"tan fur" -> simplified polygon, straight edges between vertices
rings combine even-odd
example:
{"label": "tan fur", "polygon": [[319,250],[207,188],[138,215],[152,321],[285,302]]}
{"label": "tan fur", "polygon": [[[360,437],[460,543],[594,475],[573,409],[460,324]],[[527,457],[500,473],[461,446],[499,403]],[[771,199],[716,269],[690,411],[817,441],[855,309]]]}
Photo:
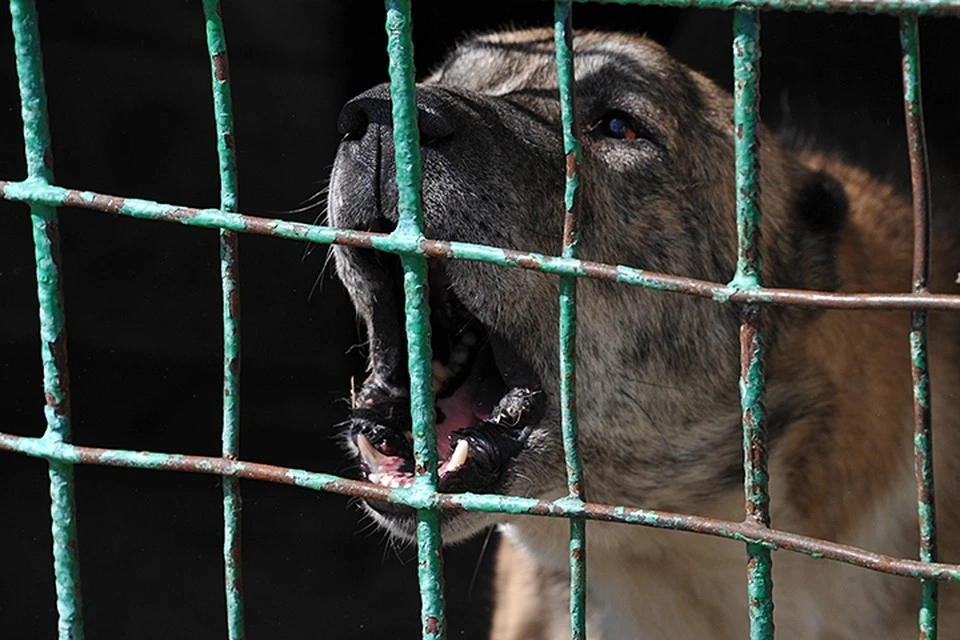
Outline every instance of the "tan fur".
{"label": "tan fur", "polygon": [[[588,500],[737,520],[743,519],[735,312],[713,301],[581,278],[577,286],[578,435]],[[784,310],[767,306],[769,468],[773,527],[900,557],[916,557],[918,546],[908,312]],[[578,108],[581,121],[580,258],[720,281],[733,275],[736,247],[732,98],[708,80],[673,60],[657,44],[627,34],[581,33],[575,38]],[[466,41],[418,90],[424,104],[449,119],[453,135],[442,143],[423,147],[425,235],[556,254],[562,227],[563,159],[551,31],[536,30],[482,36]],[[849,292],[909,292],[911,284],[912,231],[910,202],[892,188],[836,159],[791,151],[760,127],[763,282],[770,287],[835,288]],[[588,636],[594,639],[734,640],[748,636],[744,545],[730,540],[594,521],[587,524]],[[517,358],[534,369],[546,401],[545,415],[502,469],[495,491],[551,500],[567,493],[559,423],[557,278],[529,271],[454,260],[443,265],[449,288],[477,320],[510,342]],[[775,621],[779,638],[807,640],[891,639],[915,636],[919,583],[787,552],[774,555]],[[503,537],[496,578],[495,640],[567,638],[568,522],[558,519],[459,513],[441,520],[448,543],[499,522]],[[929,334],[940,558],[960,562],[960,395],[960,316],[932,313]],[[394,207],[369,197],[369,162],[355,162],[356,146],[344,145],[331,181],[331,221],[338,226],[381,230]],[[383,277],[344,248],[338,255],[338,270],[374,336],[378,326],[372,290],[388,296]],[[948,238],[934,238],[931,290],[956,294],[960,251]],[[941,638],[960,638],[960,597],[955,586],[941,588]],[[597,128],[611,112],[627,117],[642,135],[622,140]],[[399,536],[413,536],[414,518],[388,511],[377,519]]]}
{"label": "tan fur", "polygon": [[[824,374],[837,407],[836,420],[826,425],[800,421],[789,428],[770,460],[773,525],[778,528],[855,545],[895,556],[916,557],[916,492],[913,473],[911,373],[908,346],[909,314],[905,312],[827,311],[794,337],[771,367],[814,367]],[[611,606],[656,630],[664,638],[741,638],[746,636],[744,557],[741,544],[683,534],[618,527],[616,553],[591,543],[587,575],[597,583],[613,577],[614,604],[592,594],[590,605],[603,609]],[[870,637],[890,640],[915,636],[919,586],[915,581],[782,552],[774,555],[775,614],[778,637],[841,640]],[[807,166],[827,171],[842,182],[850,204],[850,223],[843,234],[838,257],[845,292],[909,292],[912,260],[912,215],[909,202],[890,187],[835,159],[809,156],[802,159]],[[530,534],[533,529],[551,528],[550,545],[563,543],[566,526],[526,520],[505,526],[497,568],[495,626],[491,637],[500,640],[569,638],[569,628],[558,623],[566,618],[566,575],[539,567],[524,545],[544,536]],[[930,318],[930,363],[933,395],[940,558],[945,561],[960,562],[957,482],[960,399],[955,391],[960,381],[957,317],[935,312]],[[933,291],[958,293],[953,280],[960,258],[954,245],[934,239]],[[940,638],[960,638],[960,590],[954,585],[940,586]],[[726,506],[708,514],[738,520],[743,506],[739,495],[727,497]],[[626,638],[635,632],[592,625],[590,638]],[[635,545],[658,552],[631,558],[630,547]],[[590,523],[588,537],[598,529],[618,526]]]}

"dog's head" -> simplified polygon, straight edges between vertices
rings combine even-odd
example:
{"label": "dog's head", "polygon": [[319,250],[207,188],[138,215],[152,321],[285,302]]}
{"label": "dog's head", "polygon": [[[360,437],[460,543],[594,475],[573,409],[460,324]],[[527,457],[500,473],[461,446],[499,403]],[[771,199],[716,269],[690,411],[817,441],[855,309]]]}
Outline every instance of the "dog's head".
{"label": "dog's head", "polygon": [[[579,257],[723,282],[734,273],[736,247],[732,104],[730,96],[647,40],[623,35],[588,33],[575,37],[576,109],[582,147]],[[577,347],[580,440],[590,500],[668,508],[690,507],[742,479],[737,382],[737,309],[707,301],[598,281],[580,280]],[[558,280],[552,275],[450,259],[428,265],[441,492],[501,492],[551,498],[566,492],[559,420]],[[552,31],[523,31],[477,37],[465,42],[417,89],[423,170],[422,196],[426,236],[556,255],[561,249],[565,168]],[[402,272],[396,256],[336,246],[337,270],[365,324],[369,342],[369,377],[357,394],[349,441],[367,480],[394,487],[412,483],[412,465]],[[832,252],[846,205],[837,183],[800,165],[763,130],[761,137],[764,278],[767,285],[825,289],[836,286]],[[348,102],[338,122],[344,136],[333,171],[329,202],[331,225],[386,233],[398,221],[389,90],[381,85]],[[410,511],[374,503],[373,510],[393,531],[411,536],[414,522]],[[472,532],[491,520],[482,514],[444,515],[447,539]],[[768,333],[776,340],[799,316],[771,313]],[[771,399],[771,429],[776,431],[777,401]],[[788,385],[784,393],[802,393],[803,385]]]}

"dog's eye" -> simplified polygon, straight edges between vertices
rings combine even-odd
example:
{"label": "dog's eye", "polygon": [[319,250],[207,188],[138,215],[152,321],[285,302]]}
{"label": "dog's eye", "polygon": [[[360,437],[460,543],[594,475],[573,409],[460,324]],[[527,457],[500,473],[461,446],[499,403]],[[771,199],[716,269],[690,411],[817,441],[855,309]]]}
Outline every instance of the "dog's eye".
{"label": "dog's eye", "polygon": [[590,128],[607,137],[626,140],[636,140],[638,136],[637,130],[630,116],[620,111],[609,111]]}

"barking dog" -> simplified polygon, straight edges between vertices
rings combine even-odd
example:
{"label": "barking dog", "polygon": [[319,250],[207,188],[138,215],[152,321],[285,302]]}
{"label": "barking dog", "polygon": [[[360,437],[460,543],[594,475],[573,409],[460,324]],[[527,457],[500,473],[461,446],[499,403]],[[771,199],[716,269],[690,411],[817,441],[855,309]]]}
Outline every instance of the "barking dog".
{"label": "barking dog", "polygon": [[[579,282],[578,407],[587,496],[592,501],[741,519],[743,510],[736,308],[711,301],[585,279]],[[619,34],[582,33],[575,38],[576,97],[582,147],[580,255],[585,259],[726,282],[734,271],[736,252],[732,103],[730,96],[647,40]],[[769,449],[773,525],[898,556],[914,556],[917,548],[907,313],[812,311],[767,308]],[[566,494],[558,395],[557,279],[544,274],[465,261],[435,261],[428,268],[441,492],[496,492],[550,499]],[[552,254],[561,250],[564,163],[551,31],[521,31],[472,38],[418,87],[426,236]],[[891,188],[839,160],[787,150],[764,128],[760,133],[763,281],[766,286],[849,291],[910,291],[911,237],[910,204]],[[590,638],[738,639],[747,635],[744,553],[741,543],[607,523],[588,523],[588,626]],[[348,441],[367,481],[397,488],[413,481],[400,262],[387,254],[336,246],[337,269],[368,331],[370,375],[359,391]],[[914,633],[919,587],[914,581],[780,552],[774,557],[775,623],[782,638],[901,638]],[[569,638],[566,620],[567,522],[476,513],[443,513],[443,538],[450,542],[499,523],[505,536],[498,563],[494,638]],[[331,181],[329,216],[333,226],[389,232],[397,222],[389,93],[382,85],[350,101],[339,116],[342,141]],[[941,556],[956,561],[957,513],[958,320],[934,312],[930,330]],[[951,242],[935,240],[933,289],[951,292],[960,254]],[[369,511],[397,536],[412,537],[415,519],[409,510],[370,502]],[[954,591],[941,590],[941,630],[960,638],[960,609]]]}

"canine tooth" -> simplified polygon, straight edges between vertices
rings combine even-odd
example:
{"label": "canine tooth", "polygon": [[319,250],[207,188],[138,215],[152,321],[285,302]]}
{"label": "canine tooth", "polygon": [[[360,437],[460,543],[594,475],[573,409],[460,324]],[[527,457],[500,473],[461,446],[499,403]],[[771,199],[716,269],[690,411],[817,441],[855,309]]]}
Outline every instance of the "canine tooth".
{"label": "canine tooth", "polygon": [[466,363],[469,357],[469,347],[463,344],[458,344],[452,351],[450,359],[451,364],[462,365]]}
{"label": "canine tooth", "polygon": [[364,435],[360,434],[357,438],[357,444],[364,462],[370,471],[376,471],[380,465],[385,456],[375,449]]}
{"label": "canine tooth", "polygon": [[367,481],[373,484],[379,484],[380,474],[376,473],[372,473],[368,476]]}
{"label": "canine tooth", "polygon": [[437,360],[432,360],[432,373],[434,377],[439,377],[444,380],[449,376],[449,370],[441,361]]}
{"label": "canine tooth", "polygon": [[458,470],[467,460],[469,446],[467,440],[460,440],[448,462],[446,468],[446,472],[448,473]]}
{"label": "canine tooth", "polygon": [[432,388],[435,393],[440,391],[446,382],[451,376],[450,370],[442,363],[438,360],[432,360]]}

